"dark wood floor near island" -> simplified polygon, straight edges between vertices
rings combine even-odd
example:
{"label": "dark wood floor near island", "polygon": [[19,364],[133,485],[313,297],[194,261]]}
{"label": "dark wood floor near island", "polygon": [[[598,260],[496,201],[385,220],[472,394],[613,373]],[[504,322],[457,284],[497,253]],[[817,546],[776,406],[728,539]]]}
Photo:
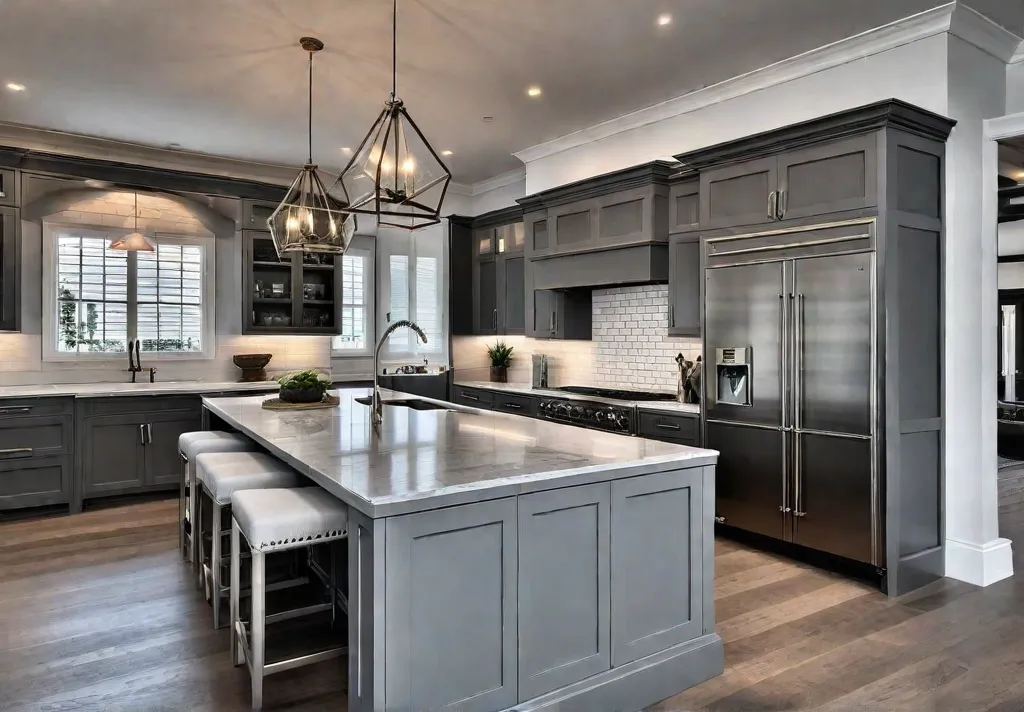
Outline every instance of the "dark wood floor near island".
{"label": "dark wood floor near island", "polygon": [[[952,712],[1024,710],[1024,575],[984,589],[945,580],[901,599],[891,600],[867,586],[721,540],[716,551],[716,601],[719,632],[726,643],[726,673],[654,708],[658,712],[701,710],[744,712],[795,710],[948,710]],[[227,631],[212,631],[209,612],[193,588],[186,567],[176,558],[176,502],[160,501],[61,517],[0,524],[0,710],[16,712],[51,710],[150,712],[227,712],[249,710],[247,674],[229,663]],[[326,663],[273,676],[266,685],[265,708],[307,712],[344,709],[345,665]],[[1016,570],[1024,572],[1024,496],[1007,497],[1000,509],[1002,534],[1016,540]]]}

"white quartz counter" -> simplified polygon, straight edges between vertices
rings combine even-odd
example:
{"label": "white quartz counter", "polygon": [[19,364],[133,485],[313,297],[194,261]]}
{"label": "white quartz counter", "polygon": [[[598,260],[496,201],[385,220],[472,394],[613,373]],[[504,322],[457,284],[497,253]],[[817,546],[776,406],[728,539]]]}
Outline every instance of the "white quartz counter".
{"label": "white quartz counter", "polygon": [[262,392],[278,390],[278,385],[275,381],[255,382],[203,382],[195,381],[159,382],[153,383],[101,383],[79,384],[53,384],[0,387],[0,398],[63,396],[87,398],[138,395],[151,395],[198,394],[228,391],[245,391]]}
{"label": "white quartz counter", "polygon": [[[384,407],[384,424],[378,433],[370,425],[370,408],[354,400],[371,394],[366,387],[332,390],[342,401],[338,408],[306,411],[272,411],[262,409],[263,396],[203,398],[206,410],[242,432],[329,491],[368,516],[381,517],[503,497],[529,492],[716,463],[718,452],[590,430],[523,417],[444,404],[449,409],[420,411],[397,405]],[[429,400],[384,390],[384,400]]]}
{"label": "white quartz counter", "polygon": [[480,381],[460,381],[455,382],[456,386],[484,389],[493,391],[518,393],[543,397],[557,397],[572,400],[584,400],[637,407],[641,410],[696,415],[700,415],[700,405],[673,401],[634,401],[600,398],[569,393],[553,389],[535,389],[528,383],[499,383]]}

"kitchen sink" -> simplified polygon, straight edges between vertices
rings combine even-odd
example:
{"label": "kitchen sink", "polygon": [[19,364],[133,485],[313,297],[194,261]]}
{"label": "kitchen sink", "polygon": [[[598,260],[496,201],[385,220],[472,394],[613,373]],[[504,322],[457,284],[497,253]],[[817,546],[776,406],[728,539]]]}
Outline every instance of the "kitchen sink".
{"label": "kitchen sink", "polygon": [[[381,404],[386,405],[406,407],[416,410],[449,410],[444,406],[417,399],[394,399],[392,400],[383,400]],[[371,396],[370,397],[356,398],[354,402],[369,406],[372,402]]]}

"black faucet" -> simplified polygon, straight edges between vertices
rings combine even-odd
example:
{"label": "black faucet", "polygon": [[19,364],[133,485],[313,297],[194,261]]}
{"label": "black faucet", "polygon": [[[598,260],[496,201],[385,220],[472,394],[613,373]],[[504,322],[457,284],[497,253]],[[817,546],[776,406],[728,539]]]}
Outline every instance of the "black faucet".
{"label": "black faucet", "polygon": [[131,340],[128,342],[129,370],[131,374],[131,383],[136,383],[136,374],[145,370],[149,372],[149,382],[154,384],[156,368],[142,369],[141,362],[140,348],[141,340]]}

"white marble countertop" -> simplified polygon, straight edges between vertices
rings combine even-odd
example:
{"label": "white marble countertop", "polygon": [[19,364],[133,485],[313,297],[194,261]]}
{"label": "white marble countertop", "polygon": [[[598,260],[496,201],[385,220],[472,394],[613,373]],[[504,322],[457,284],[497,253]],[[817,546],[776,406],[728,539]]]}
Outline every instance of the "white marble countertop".
{"label": "white marble countertop", "polygon": [[193,394],[212,393],[224,391],[252,391],[257,392],[278,390],[278,385],[275,381],[253,382],[205,382],[195,381],[161,382],[152,383],[101,383],[79,384],[53,384],[0,387],[0,398],[58,396],[89,398],[115,396]]}
{"label": "white marble countertop", "polygon": [[635,406],[642,410],[683,414],[700,415],[700,405],[696,404],[682,403],[675,401],[636,401],[602,398],[569,393],[553,389],[535,389],[528,383],[498,383],[483,381],[460,381],[455,382],[456,386],[468,387],[502,392],[519,393],[539,396],[558,397],[573,400],[584,400],[618,405]]}
{"label": "white marble countertop", "polygon": [[[448,409],[420,411],[397,405],[384,406],[384,424],[378,433],[370,425],[370,408],[353,400],[371,394],[368,388],[351,388],[332,391],[343,400],[337,408],[307,411],[264,411],[261,396],[204,398],[204,407],[365,515],[376,518],[498,498],[523,493],[715,463],[718,452],[578,428],[540,420],[441,403]],[[385,400],[428,400],[401,393],[381,390]]]}

